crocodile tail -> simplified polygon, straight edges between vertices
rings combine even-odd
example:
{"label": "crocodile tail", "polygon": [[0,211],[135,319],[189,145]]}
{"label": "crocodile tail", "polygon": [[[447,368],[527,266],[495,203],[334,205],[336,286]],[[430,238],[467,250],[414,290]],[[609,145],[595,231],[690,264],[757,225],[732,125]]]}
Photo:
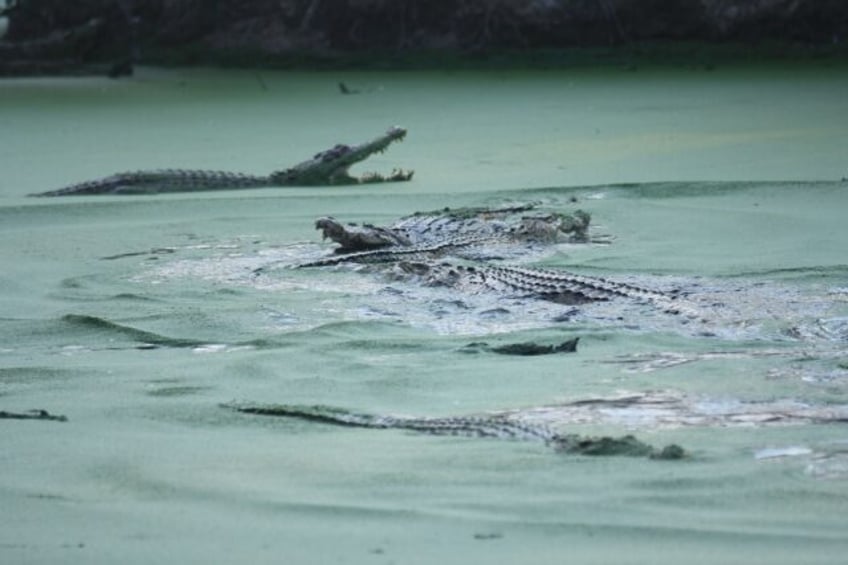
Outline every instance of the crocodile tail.
{"label": "crocodile tail", "polygon": [[127,185],[128,181],[132,182],[131,173],[122,173],[95,180],[75,184],[59,189],[33,194],[29,196],[40,197],[46,197],[76,195],[104,194],[114,192]]}
{"label": "crocodile tail", "polygon": [[465,238],[455,238],[442,242],[430,245],[420,245],[408,247],[389,247],[341,254],[305,263],[298,264],[299,268],[312,267],[331,266],[346,263],[362,263],[371,264],[401,261],[424,261],[442,256],[458,249],[479,244],[487,241],[491,238],[483,237],[469,237]]}
{"label": "crocodile tail", "polygon": [[165,192],[181,192],[271,186],[272,180],[268,177],[221,171],[170,169],[162,170],[140,171],[119,173],[99,179],[76,184],[56,190],[34,194],[30,196],[57,196],[111,194],[139,194]]}
{"label": "crocodile tail", "polygon": [[340,408],[322,405],[234,405],[224,405],[243,413],[266,416],[287,417],[342,426],[381,429],[405,429],[433,435],[445,435],[471,437],[481,437],[548,442],[552,441],[558,436],[544,425],[521,423],[501,416],[476,417],[419,418],[357,413]]}
{"label": "crocodile tail", "polygon": [[318,422],[352,427],[383,428],[390,427],[387,423],[381,422],[381,418],[373,415],[356,413],[340,408],[322,405],[247,405],[231,404],[225,406],[242,413],[266,416],[287,417]]}
{"label": "crocodile tail", "polygon": [[679,314],[692,319],[702,318],[702,315],[696,307],[677,296],[664,292],[600,277],[581,275],[569,272],[523,267],[501,266],[488,266],[476,269],[489,285],[497,284],[505,286],[513,290],[529,292],[543,298],[557,302],[576,303],[583,301],[601,301],[622,297],[649,303],[661,311],[672,314]]}

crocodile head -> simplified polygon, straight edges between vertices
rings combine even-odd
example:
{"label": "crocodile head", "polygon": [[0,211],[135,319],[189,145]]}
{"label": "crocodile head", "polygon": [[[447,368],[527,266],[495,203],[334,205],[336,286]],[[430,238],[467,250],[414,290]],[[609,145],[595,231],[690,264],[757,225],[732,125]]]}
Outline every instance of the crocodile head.
{"label": "crocodile head", "polygon": [[331,217],[323,217],[316,220],[315,227],[322,231],[323,239],[330,239],[340,244],[337,253],[346,253],[393,246],[408,246],[412,243],[401,232],[368,224],[361,226],[354,224],[343,224]]}
{"label": "crocodile head", "polygon": [[338,144],[327,150],[318,153],[312,158],[288,169],[272,173],[271,178],[276,184],[287,185],[307,185],[350,184],[405,181],[412,179],[413,171],[396,169],[387,175],[376,173],[367,173],[359,177],[352,176],[349,172],[350,167],[376,153],[383,153],[391,143],[403,140],[407,132],[403,127],[393,126],[383,134],[372,140],[353,146]]}

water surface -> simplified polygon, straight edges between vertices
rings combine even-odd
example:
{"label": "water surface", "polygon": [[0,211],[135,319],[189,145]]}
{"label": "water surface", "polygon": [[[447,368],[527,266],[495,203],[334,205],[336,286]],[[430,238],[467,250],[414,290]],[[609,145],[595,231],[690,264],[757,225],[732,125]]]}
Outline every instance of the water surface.
{"label": "water surface", "polygon": [[[603,72],[328,74],[144,70],[129,82],[94,79],[25,79],[0,84],[0,410],[46,409],[69,422],[1,420],[0,557],[9,563],[196,561],[400,563],[710,562],[833,563],[846,554],[848,433],[838,418],[848,401],[848,281],[846,209],[848,78],[843,69],[719,69],[714,72],[675,71]],[[417,287],[349,269],[291,270],[284,265],[329,252],[312,225],[319,215],[381,224],[417,210],[531,201],[567,211],[579,207],[593,214],[593,233],[610,244],[561,245],[531,262],[683,292],[709,315],[701,322],[618,302],[577,308],[541,303],[531,305]],[[396,122],[410,129],[408,140],[364,164],[364,169],[416,168],[411,184],[275,189],[149,196],[30,199],[25,195],[124,170],[166,167],[212,168],[261,173],[289,166],[336,142],[370,138]],[[653,444],[679,443],[692,454],[682,462],[562,456],[539,444],[337,428],[305,422],[251,418],[219,407],[232,401],[326,404],[379,413],[439,416],[508,411],[581,433],[632,433]],[[580,336],[577,354],[524,358],[462,352],[469,342],[561,341]],[[627,396],[674,399],[689,419],[677,417],[668,403],[570,414],[572,401]],[[355,97],[338,94],[338,79],[364,91]],[[281,265],[257,278],[254,268]],[[809,415],[783,421],[768,414]]]}

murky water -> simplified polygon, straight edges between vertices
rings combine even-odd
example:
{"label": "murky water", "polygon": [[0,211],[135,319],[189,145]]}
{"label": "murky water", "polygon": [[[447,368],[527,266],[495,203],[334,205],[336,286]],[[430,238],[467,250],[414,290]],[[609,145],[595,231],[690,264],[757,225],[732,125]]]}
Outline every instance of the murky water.
{"label": "murky water", "polygon": [[[848,429],[844,425],[848,395],[848,223],[848,167],[848,75],[843,68],[753,70],[742,68],[711,72],[626,72],[319,74],[144,70],[127,83],[97,79],[19,80],[0,83],[0,412],[39,409],[67,416],[67,422],[0,419],[0,558],[4,563],[200,561],[407,563],[711,562],[834,563],[848,551]],[[580,207],[593,215],[592,233],[607,244],[560,245],[525,262],[681,292],[703,315],[693,320],[622,300],[576,307],[450,292],[349,268],[291,269],[285,266],[330,252],[312,225],[318,216],[384,224],[418,209],[530,202],[565,210]],[[291,165],[337,142],[368,139],[396,122],[410,129],[408,140],[364,164],[364,170],[417,169],[413,183],[144,196],[31,199],[24,195],[124,170],[176,167],[225,169],[261,173]],[[692,455],[682,462],[566,456],[538,444],[347,428],[238,414],[219,405],[232,402],[336,405],[366,412],[434,417],[499,412],[589,435],[633,433],[651,444],[679,443]],[[578,353],[536,357],[510,357],[466,350],[469,343],[557,342],[580,336]],[[338,94],[338,80],[364,91],[354,97]]]}

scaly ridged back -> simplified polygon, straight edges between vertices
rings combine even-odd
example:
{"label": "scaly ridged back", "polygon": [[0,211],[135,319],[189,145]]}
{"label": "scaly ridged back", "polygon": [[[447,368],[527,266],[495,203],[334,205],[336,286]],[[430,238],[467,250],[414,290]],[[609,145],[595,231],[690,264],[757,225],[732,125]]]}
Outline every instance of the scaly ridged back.
{"label": "scaly ridged back", "polygon": [[271,178],[266,176],[258,176],[221,171],[171,169],[162,170],[125,172],[95,180],[76,184],[57,190],[37,194],[34,196],[57,196],[72,195],[154,193],[161,192],[183,192],[197,190],[209,190],[271,186]]}
{"label": "scaly ridged back", "polygon": [[446,435],[476,437],[489,437],[521,440],[550,441],[559,436],[544,425],[533,425],[515,421],[499,416],[424,418],[364,414],[352,412],[339,408],[319,405],[307,406],[288,405],[246,406],[232,405],[231,407],[241,412],[269,416],[284,416],[338,425],[380,429],[406,429],[434,435]]}

